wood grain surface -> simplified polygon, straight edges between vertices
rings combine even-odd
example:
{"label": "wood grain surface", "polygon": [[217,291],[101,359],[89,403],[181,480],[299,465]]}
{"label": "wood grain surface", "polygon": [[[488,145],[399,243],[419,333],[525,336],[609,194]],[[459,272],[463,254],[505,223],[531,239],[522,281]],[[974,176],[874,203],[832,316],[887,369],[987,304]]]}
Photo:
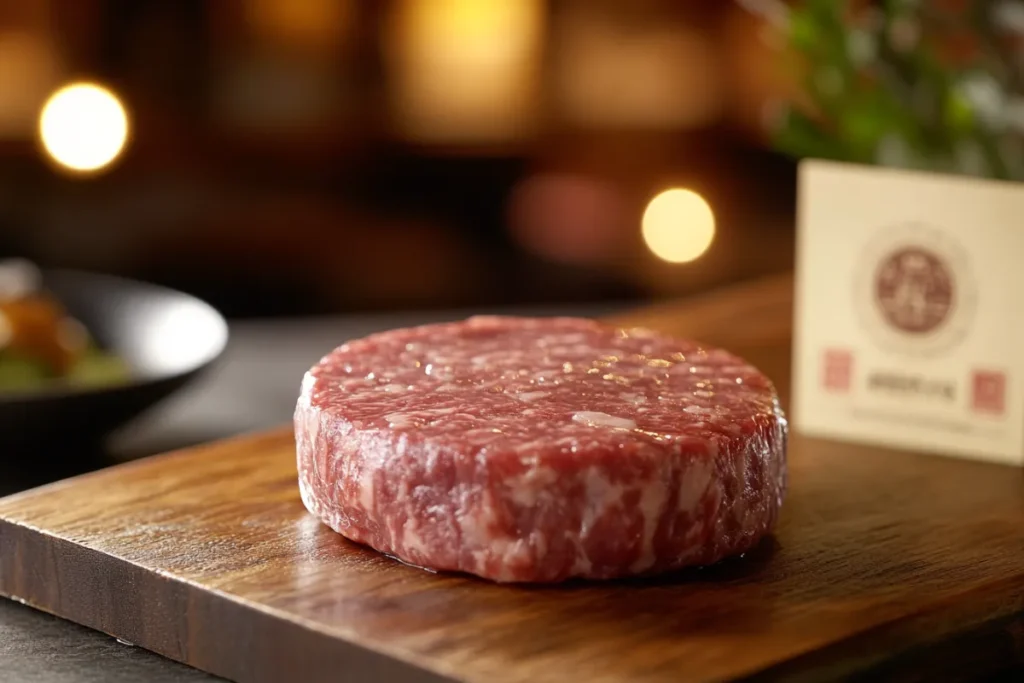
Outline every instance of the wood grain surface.
{"label": "wood grain surface", "polygon": [[[402,680],[523,681],[902,680],[982,680],[998,674],[1018,675],[1024,652],[1024,480],[1016,469],[794,437],[790,453],[791,489],[776,536],[745,558],[656,580],[536,587],[500,586],[461,576],[429,574],[350,544],[306,515],[297,495],[293,438],[287,429],[139,461],[0,500],[0,593],[212,672],[239,681]],[[758,364],[787,392],[791,281],[782,277],[684,304],[641,311],[625,320],[728,345]]]}

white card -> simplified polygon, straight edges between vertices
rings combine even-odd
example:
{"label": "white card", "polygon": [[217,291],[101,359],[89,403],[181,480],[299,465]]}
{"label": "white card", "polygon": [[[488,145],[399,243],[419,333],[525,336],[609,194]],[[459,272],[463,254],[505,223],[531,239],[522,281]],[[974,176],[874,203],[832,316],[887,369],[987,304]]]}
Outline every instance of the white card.
{"label": "white card", "polygon": [[818,161],[800,164],[792,419],[795,430],[806,434],[1012,464],[1024,464],[1024,185]]}

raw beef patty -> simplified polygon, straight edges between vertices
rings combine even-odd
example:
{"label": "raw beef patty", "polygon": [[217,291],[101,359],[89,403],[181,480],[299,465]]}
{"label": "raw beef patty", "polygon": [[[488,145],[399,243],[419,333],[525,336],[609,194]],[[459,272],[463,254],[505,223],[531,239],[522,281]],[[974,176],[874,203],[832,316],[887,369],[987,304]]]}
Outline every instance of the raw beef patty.
{"label": "raw beef patty", "polygon": [[295,415],[300,493],[307,508],[337,533],[409,563],[431,569],[460,571],[503,582],[554,582],[572,577],[605,578],[657,573],[692,565],[705,565],[752,548],[775,524],[785,489],[787,425],[771,382],[755,368],[730,353],[641,329],[620,329],[581,319],[477,317],[461,322],[390,331],[347,343],[330,353],[305,375]]}

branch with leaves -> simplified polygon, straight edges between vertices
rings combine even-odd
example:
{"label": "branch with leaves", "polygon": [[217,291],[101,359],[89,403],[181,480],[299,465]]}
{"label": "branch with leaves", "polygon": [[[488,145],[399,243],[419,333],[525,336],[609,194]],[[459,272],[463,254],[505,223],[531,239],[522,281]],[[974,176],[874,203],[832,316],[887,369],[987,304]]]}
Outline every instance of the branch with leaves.
{"label": "branch with leaves", "polygon": [[766,19],[785,36],[786,57],[799,81],[806,101],[786,103],[772,123],[774,143],[781,151],[794,155],[1024,181],[1024,2],[1013,0],[894,0],[870,3],[844,0],[802,0],[791,6],[772,0],[743,0],[742,4]]}

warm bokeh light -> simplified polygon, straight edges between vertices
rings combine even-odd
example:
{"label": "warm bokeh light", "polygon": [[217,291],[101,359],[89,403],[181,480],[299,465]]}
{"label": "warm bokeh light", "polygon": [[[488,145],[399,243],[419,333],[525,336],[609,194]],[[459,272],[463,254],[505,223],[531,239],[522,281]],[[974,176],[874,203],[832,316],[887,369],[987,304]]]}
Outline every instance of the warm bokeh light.
{"label": "warm bokeh light", "polygon": [[674,188],[662,192],[652,199],[645,210],[642,220],[642,236],[647,246],[655,256],[671,263],[685,263],[695,260],[705,253],[712,243],[715,233],[715,219],[711,207],[701,195],[689,189]]}
{"label": "warm bokeh light", "polygon": [[581,265],[594,265],[611,260],[622,248],[622,236],[629,237],[629,214],[620,192],[613,184],[581,174],[543,173],[527,178],[514,188],[509,199],[509,229],[515,241],[533,253],[553,261]]}
{"label": "warm bokeh light", "polygon": [[556,23],[555,38],[552,43],[552,94],[556,110],[567,122],[590,128],[669,130],[695,128],[708,125],[717,119],[723,106],[723,79],[719,72],[722,58],[711,39],[697,27],[675,21],[652,19],[639,25],[622,21],[618,13],[601,10],[602,3],[568,3]]}
{"label": "warm bokeh light", "polygon": [[421,142],[457,143],[504,142],[528,133],[535,114],[546,6],[539,0],[402,0],[394,4],[384,37],[384,51],[388,66],[394,118],[403,135]]}
{"label": "warm bokeh light", "polygon": [[108,89],[89,83],[76,83],[61,88],[48,99],[40,113],[39,132],[45,151],[60,165],[71,170],[81,172],[97,171],[111,164],[122,153],[128,137],[128,118],[124,107],[116,95]]}
{"label": "warm bokeh light", "polygon": [[353,0],[246,0],[243,4],[247,26],[262,40],[267,41],[276,47],[284,47],[293,51],[317,53],[336,59],[338,50],[354,26],[356,4]]}

